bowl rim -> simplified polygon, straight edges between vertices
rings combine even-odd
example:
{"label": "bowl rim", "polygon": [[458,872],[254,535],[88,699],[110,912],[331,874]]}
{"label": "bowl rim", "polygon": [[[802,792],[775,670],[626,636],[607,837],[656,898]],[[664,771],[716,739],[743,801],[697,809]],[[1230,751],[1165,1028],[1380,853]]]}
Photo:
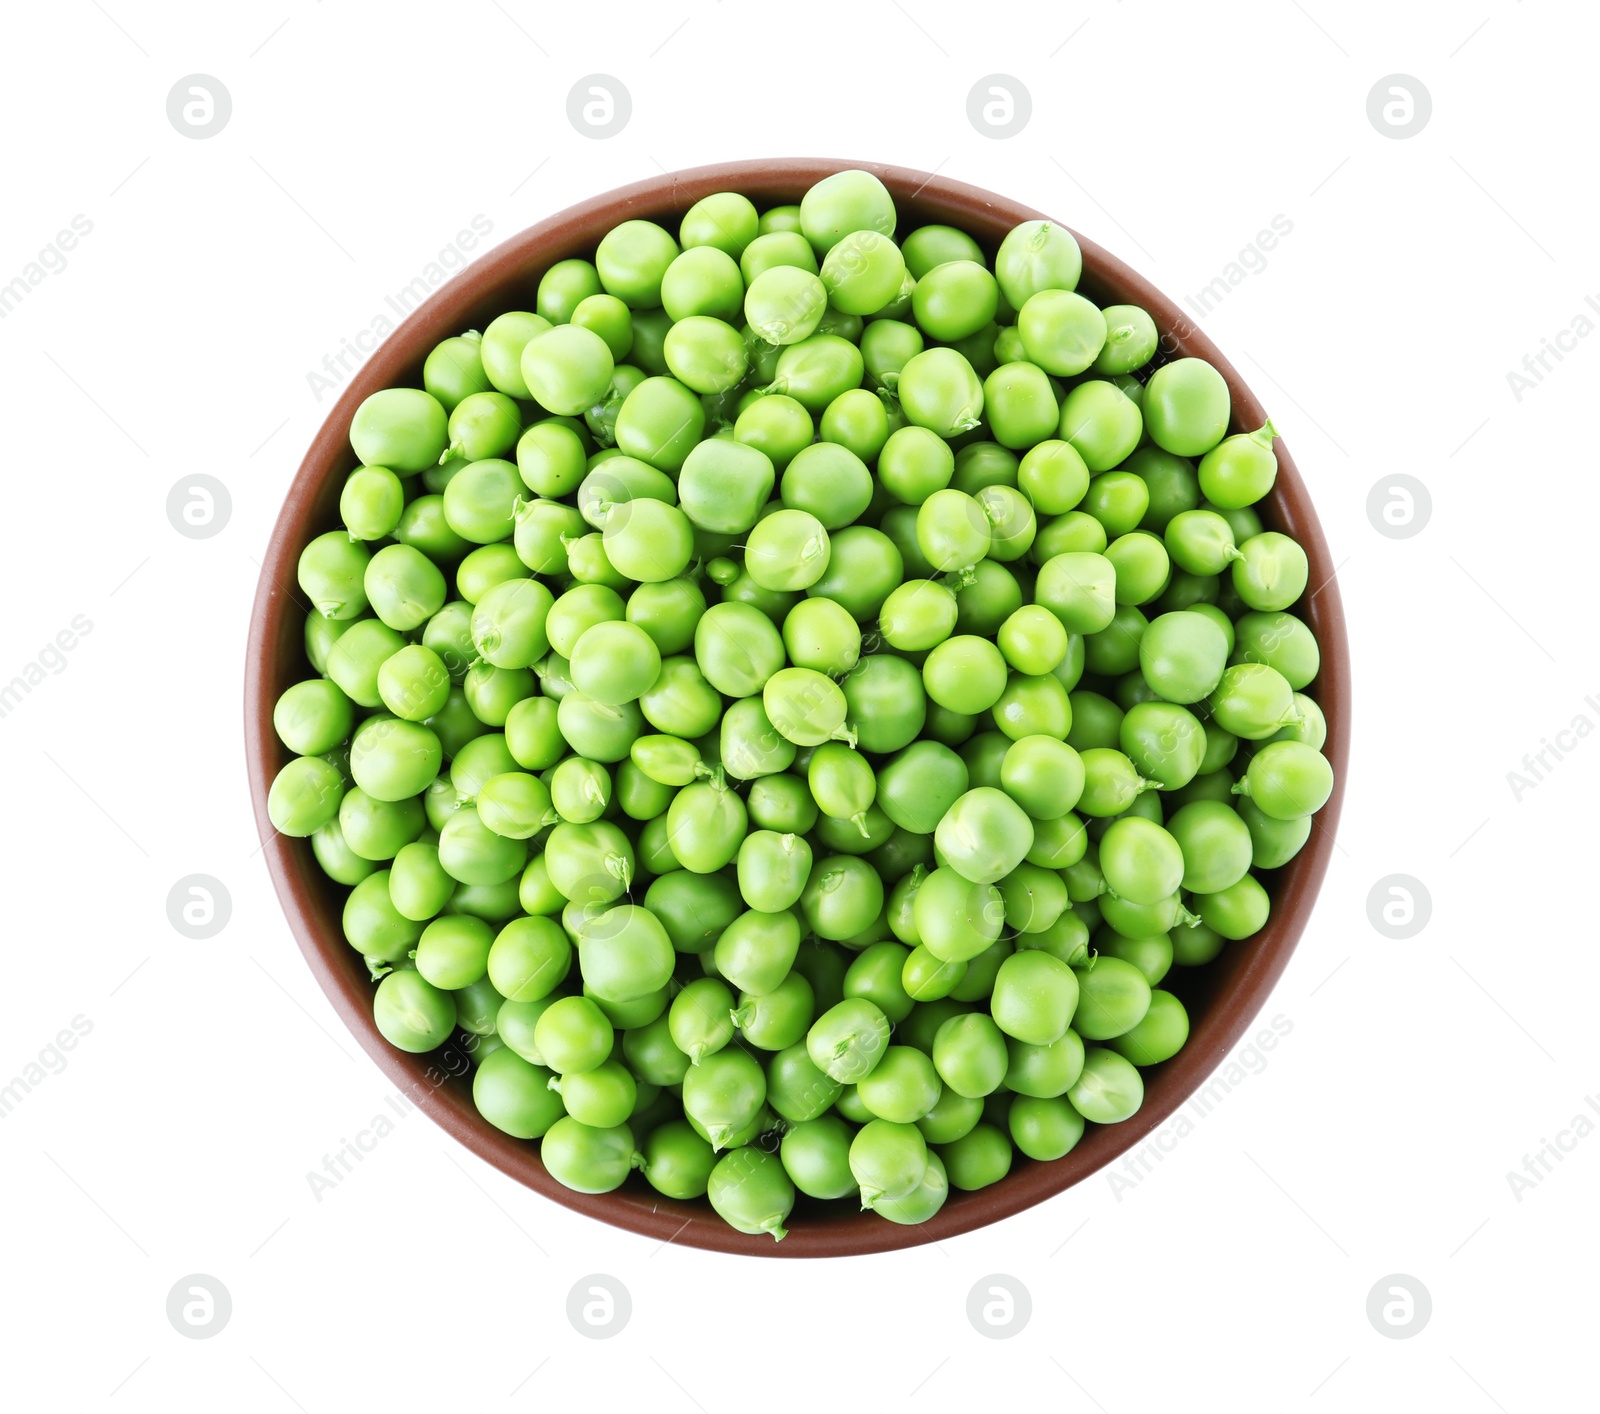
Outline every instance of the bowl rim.
{"label": "bowl rim", "polygon": [[[704,1201],[679,1202],[630,1185],[609,1194],[583,1195],[563,1187],[543,1169],[535,1142],[515,1139],[482,1121],[471,1101],[467,1057],[452,1047],[420,1057],[395,1050],[375,1028],[365,963],[346,943],[309,841],[279,835],[265,808],[271,779],[287,756],[272,727],[277,693],[306,672],[296,567],[300,548],[329,522],[339,480],[355,460],[348,443],[349,422],[363,398],[384,387],[419,383],[422,358],[436,342],[501,310],[522,290],[529,308],[537,276],[558,259],[591,252],[601,235],[625,219],[665,219],[714,191],[739,191],[760,203],[793,203],[815,181],[846,168],[872,171],[891,190],[900,216],[958,225],[992,248],[1007,228],[1047,214],[950,177],[883,163],[823,157],[718,162],[648,178],[581,201],[507,238],[439,287],[394,329],[349,380],[314,436],[286,495],[264,555],[248,636],[244,701],[246,767],[263,854],[285,916],[312,973],[349,1029],[390,1080],[452,1137],[515,1180],[564,1206],[662,1244],[674,1242],[726,1253],[782,1257],[837,1257],[880,1253],[947,1239],[1014,1215],[1064,1191],[1141,1146],[1205,1085],[1260,1012],[1305,929],[1330,860],[1349,769],[1350,658],[1336,573],[1312,500],[1281,437],[1277,482],[1263,506],[1270,524],[1296,538],[1308,556],[1311,589],[1295,609],[1312,627],[1321,651],[1320,671],[1310,686],[1328,722],[1324,751],[1335,773],[1334,793],[1317,817],[1310,841],[1274,882],[1272,915],[1260,934],[1229,946],[1209,967],[1214,995],[1177,1058],[1145,1072],[1146,1103],[1134,1117],[1116,1126],[1088,1125],[1078,1147],[1054,1162],[1021,1161],[1004,1180],[974,1193],[956,1191],[929,1223],[907,1227],[849,1212],[797,1213],[784,1241],[740,1233],[719,1219]],[[1155,320],[1167,357],[1202,357],[1223,373],[1232,399],[1231,431],[1254,429],[1267,419],[1261,404],[1213,341],[1144,276],[1074,230],[1084,255],[1081,290],[1143,306]]]}

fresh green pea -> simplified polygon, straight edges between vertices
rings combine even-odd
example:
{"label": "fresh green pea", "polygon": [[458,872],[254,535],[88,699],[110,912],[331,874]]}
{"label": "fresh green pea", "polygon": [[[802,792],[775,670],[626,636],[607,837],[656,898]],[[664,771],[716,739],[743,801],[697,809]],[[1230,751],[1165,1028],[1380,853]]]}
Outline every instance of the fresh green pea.
{"label": "fresh green pea", "polygon": [[899,549],[887,535],[871,526],[853,525],[830,534],[828,561],[822,573],[806,590],[808,597],[826,597],[850,613],[859,623],[868,621],[879,612],[889,593],[901,583],[905,573],[905,564]]}
{"label": "fresh green pea", "polygon": [[1004,923],[1004,901],[992,883],[975,883],[948,866],[935,869],[925,878],[916,893],[913,910],[916,929],[923,945],[938,959],[949,962],[968,961],[985,951],[999,936]]}
{"label": "fresh green pea", "polygon": [[935,347],[914,355],[901,370],[897,389],[901,404],[910,422],[946,438],[957,436],[977,426],[984,410],[983,384],[969,360],[953,348]]}
{"label": "fresh green pea", "polygon": [[1156,352],[1159,336],[1154,322],[1146,311],[1136,305],[1121,304],[1106,306],[1102,313],[1105,329],[1105,341],[1093,364],[1095,372],[1111,375],[1130,373],[1148,363]]}
{"label": "fresh green pea", "polygon": [[1162,449],[1182,456],[1195,457],[1208,452],[1220,442],[1227,429],[1231,408],[1229,392],[1224,378],[1212,365],[1199,358],[1181,358],[1160,367],[1146,385],[1143,410],[1151,439]]}
{"label": "fresh green pea", "polygon": [[1005,1079],[1008,1063],[1006,1038],[990,1016],[979,1012],[954,1015],[940,1026],[933,1040],[932,1062],[944,1084],[963,1097],[980,1098],[994,1092]]}
{"label": "fresh green pea", "polygon": [[[1030,296],[1018,310],[1016,327],[1029,359],[1045,372],[1060,377],[1075,376],[1087,370],[1099,356],[1108,336],[1107,320],[1092,302],[1065,288],[1042,289]],[[1048,436],[1050,429],[1044,429],[1039,437]]]}
{"label": "fresh green pea", "polygon": [[1304,550],[1297,542],[1277,532],[1267,531],[1247,538],[1239,545],[1239,557],[1232,564],[1232,583],[1240,598],[1250,609],[1269,612],[1287,609],[1305,593],[1309,576],[1308,561]]}
{"label": "fresh green pea", "polygon": [[[691,1067],[684,1077],[682,1097],[685,1116],[718,1150],[730,1147],[730,1141],[758,1116],[766,1099],[766,1078],[759,1062],[738,1046],[726,1046],[707,1055]],[[726,1007],[721,1015],[732,1031]]]}
{"label": "fresh green pea", "polygon": [[1270,420],[1257,430],[1227,437],[1207,451],[1201,460],[1198,472],[1200,489],[1208,501],[1219,507],[1234,509],[1251,506],[1266,496],[1275,482],[1278,465],[1272,445],[1276,432]]}
{"label": "fresh green pea", "polygon": [[1066,1096],[1071,1105],[1084,1119],[1103,1124],[1118,1123],[1132,1116],[1142,1104],[1144,1096],[1143,1081],[1134,1065],[1115,1051],[1099,1046],[1087,1047],[1082,1075]]}
{"label": "fresh green pea", "polygon": [[1062,1157],[1077,1145],[1083,1134],[1084,1119],[1067,1098],[1046,1098],[1018,1097],[1009,1108],[1008,1128],[1012,1141],[1023,1154],[1036,1160],[1049,1161]]}
{"label": "fresh green pea", "polygon": [[1107,471],[1121,463],[1135,448],[1143,431],[1142,408],[1115,384],[1104,380],[1087,380],[1079,383],[1068,392],[1062,402],[1059,436],[1074,447],[1091,473]]}
{"label": "fresh green pea", "polygon": [[1075,290],[1082,268],[1081,251],[1072,233],[1059,223],[1037,219],[1024,222],[1013,228],[1003,240],[995,258],[995,274],[1005,298],[1014,309],[1020,310],[1034,294],[1042,290]]}
{"label": "fresh green pea", "polygon": [[774,774],[755,781],[749,791],[748,810],[750,821],[761,828],[800,835],[808,833],[815,824],[820,813],[805,783],[797,777],[784,774]]}
{"label": "fresh green pea", "polygon": [[[856,1193],[858,1185],[850,1167],[849,1156],[853,1132],[838,1116],[820,1113],[795,1122],[785,1133],[780,1146],[779,1157],[785,1171],[799,1191],[812,1198],[828,1200]],[[837,1083],[821,1077],[824,1082],[837,1088]]]}
{"label": "fresh green pea", "polygon": [[1056,1041],[1047,1045],[1028,1044],[1012,1038],[1007,1040],[1007,1067],[1004,1079],[1006,1089],[1018,1095],[1050,1100],[1064,1094],[1080,1079],[1086,1050],[1077,1031],[1069,1029]]}
{"label": "fresh green pea", "polygon": [[374,1021],[386,1040],[401,1050],[417,1054],[430,1051],[446,1040],[456,1023],[456,1006],[450,994],[432,985],[418,971],[401,970],[390,973],[380,981],[374,996]]}
{"label": "fresh green pea", "polygon": [[1274,735],[1283,727],[1293,725],[1298,719],[1293,687],[1277,670],[1263,663],[1245,662],[1224,669],[1216,689],[1208,696],[1207,703],[1215,723],[1234,736],[1250,740],[1263,740]]}
{"label": "fresh green pea", "polygon": [[1073,1021],[1079,999],[1079,981],[1072,968],[1048,953],[1032,949],[1016,952],[1000,964],[991,998],[991,1015],[1001,1031],[1017,1040],[1033,1045],[1048,1046],[1061,1038]]}

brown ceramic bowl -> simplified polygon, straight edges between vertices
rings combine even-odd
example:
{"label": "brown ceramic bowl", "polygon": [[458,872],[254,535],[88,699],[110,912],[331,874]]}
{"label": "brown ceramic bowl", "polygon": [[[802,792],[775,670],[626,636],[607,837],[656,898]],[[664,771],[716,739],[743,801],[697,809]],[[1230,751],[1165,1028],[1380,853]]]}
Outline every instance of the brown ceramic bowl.
{"label": "brown ceramic bowl", "polygon": [[[939,1215],[922,1227],[904,1227],[855,1211],[851,1205],[799,1203],[784,1241],[741,1234],[722,1222],[705,1202],[675,1202],[657,1195],[636,1175],[617,1192],[594,1197],[570,1192],[545,1173],[536,1143],[519,1141],[490,1126],[474,1110],[464,1058],[448,1051],[420,1058],[391,1048],[374,1026],[367,968],[340,933],[342,890],[320,873],[308,841],[276,835],[265,811],[269,782],[288,756],[272,728],[272,707],[281,690],[311,673],[301,645],[306,606],[296,587],[297,554],[312,537],[335,526],[341,483],[355,461],[346,436],[355,408],[373,391],[396,385],[420,386],[423,357],[438,341],[511,309],[531,308],[536,284],[545,268],[564,257],[590,256],[605,231],[628,218],[650,218],[675,228],[691,203],[718,190],[742,191],[763,206],[797,201],[810,184],[835,171],[858,166],[878,174],[895,197],[903,232],[930,221],[954,224],[972,233],[991,253],[1011,226],[1044,213],[939,175],[872,163],[795,159],[726,163],[666,174],[602,195],[544,220],[496,248],[440,289],[390,336],[353,379],[313,440],[284,504],[267,551],[251,624],[245,694],[247,767],[266,859],[292,929],[319,983],[375,1062],[453,1137],[518,1181],[569,1208],[653,1239],[764,1257],[823,1257],[879,1252],[946,1238],[1010,1216],[1069,1188],[1140,1143],[1196,1091],[1245,1032],[1285,967],[1312,910],[1333,847],[1347,765],[1350,701],[1349,659],[1342,608],[1329,552],[1305,486],[1280,440],[1277,485],[1262,509],[1264,521],[1296,538],[1309,556],[1312,593],[1300,607],[1320,642],[1323,669],[1310,689],[1326,713],[1336,787],[1306,848],[1271,882],[1274,909],[1266,929],[1246,942],[1230,945],[1212,965],[1170,978],[1191,1016],[1191,1038],[1178,1057],[1146,1073],[1146,1103],[1132,1120],[1112,1127],[1090,1126],[1075,1151],[1052,1163],[1019,1160],[1005,1180],[977,1193],[953,1192]],[[1109,253],[1083,237],[1082,291],[1101,303],[1132,302],[1152,313],[1168,357],[1199,355],[1223,371],[1233,397],[1233,432],[1260,426],[1265,410],[1228,361],[1167,297]]]}

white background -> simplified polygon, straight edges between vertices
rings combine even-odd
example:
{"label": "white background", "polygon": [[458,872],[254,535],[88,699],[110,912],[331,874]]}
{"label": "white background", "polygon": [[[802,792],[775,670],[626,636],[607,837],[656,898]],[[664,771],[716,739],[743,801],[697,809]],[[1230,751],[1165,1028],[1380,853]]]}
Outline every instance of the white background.
{"label": "white background", "polygon": [[[1506,1177],[1600,1090],[1592,810],[1600,746],[1590,737],[1518,803],[1505,774],[1600,696],[1592,627],[1596,339],[1582,344],[1519,402],[1505,376],[1596,293],[1592,15],[1561,4],[1004,4],[639,5],[64,2],[7,12],[3,284],[81,212],[94,229],[0,324],[8,451],[0,680],[19,672],[79,613],[94,629],[0,725],[8,915],[0,1080],[16,1074],[78,1014],[94,1029],[0,1124],[7,1223],[0,1399],[17,1408],[330,1410],[406,1400],[408,1407],[795,1408],[822,1371],[860,1407],[957,1408],[997,1398],[1067,1409],[1532,1409],[1586,1402],[1600,1138],[1585,1140],[1518,1202]],[[380,1109],[388,1087],[345,1032],[300,959],[258,858],[240,750],[243,641],[259,557],[301,453],[326,411],[306,379],[479,213],[499,240],[582,197],[674,167],[767,154],[854,156],[940,170],[1053,212],[1180,296],[1196,293],[1281,213],[1294,231],[1202,322],[1267,403],[1319,504],[1350,618],[1358,708],[1344,828],[1317,914],[1266,1012],[1293,1025],[1272,1056],[1120,1201],[1103,1174],[1019,1218],[938,1246],[846,1263],[751,1262],[651,1243],[580,1218],[511,1184],[415,1115],[319,1204],[305,1176]],[[187,1273],[212,1275],[232,1293],[233,1319],[214,1340],[184,1340],[165,1317],[167,1291]],[[1033,1320],[1014,1340],[983,1340],[966,1319],[967,1292],[988,1273],[1010,1274],[1031,1291]],[[1367,1292],[1387,1273],[1408,1273],[1432,1292],[1433,1319],[1415,1339],[1383,1339],[1366,1318]],[[583,1340],[564,1314],[568,1289],[594,1271],[626,1284],[634,1315],[615,1340]],[[581,137],[565,117],[570,86],[602,71],[632,92],[633,120],[610,141]],[[193,942],[168,925],[166,893],[192,872],[222,880],[234,911],[220,936]],[[227,485],[233,518],[212,540],[184,539],[165,518],[172,484],[202,471]],[[1032,121],[1008,141],[982,137],[967,120],[968,89],[998,71],[1032,92]],[[230,90],[232,121],[208,141],[182,137],[166,118],[168,89],[198,71]],[[1413,539],[1387,539],[1367,519],[1368,490],[1401,471],[1430,488],[1432,521]],[[1366,117],[1371,86],[1398,71],[1432,93],[1432,121],[1408,141],[1382,136]],[[1391,873],[1422,880],[1434,912],[1418,937],[1395,942],[1369,923],[1368,890]]]}

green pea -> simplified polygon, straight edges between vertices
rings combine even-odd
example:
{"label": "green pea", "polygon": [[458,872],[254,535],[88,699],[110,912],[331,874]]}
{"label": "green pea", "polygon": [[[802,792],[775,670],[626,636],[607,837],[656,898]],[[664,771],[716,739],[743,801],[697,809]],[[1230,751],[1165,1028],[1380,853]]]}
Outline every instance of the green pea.
{"label": "green pea", "polygon": [[1239,799],[1237,813],[1247,828],[1251,842],[1251,863],[1258,869],[1278,868],[1297,855],[1311,835],[1314,817],[1305,815],[1288,820],[1280,820],[1268,815],[1250,799]]}
{"label": "green pea", "polygon": [[977,787],[960,796],[941,819],[935,834],[936,847],[947,864],[972,883],[990,884],[1006,876],[1024,859],[1033,842],[1033,825],[1023,809],[1004,792],[990,787]]}
{"label": "green pea", "polygon": [[771,458],[760,449],[726,438],[715,438],[699,443],[684,462],[676,487],[684,510],[697,526],[728,534],[742,534],[752,528],[772,491],[775,479]]}
{"label": "green pea", "polygon": [[1108,471],[1124,460],[1135,448],[1143,429],[1141,407],[1114,384],[1101,379],[1079,382],[1062,401],[1059,436],[1073,446],[1090,472]]}
{"label": "green pea", "polygon": [[1187,784],[1197,776],[1204,762],[1207,738],[1201,723],[1186,709],[1166,702],[1149,701],[1134,705],[1124,717],[1120,729],[1121,746],[1141,777],[1153,781],[1164,790],[1175,790]]}
{"label": "green pea", "polygon": [[769,719],[759,697],[753,696],[732,704],[723,715],[719,743],[722,765],[726,775],[740,781],[748,781],[786,770],[794,761],[797,749],[794,743],[779,735]]}
{"label": "green pea", "polygon": [[735,1027],[731,1014],[734,1004],[733,992],[720,980],[704,976],[688,983],[673,1000],[667,1012],[669,1031],[673,1044],[687,1056],[693,1065],[698,1065],[707,1057],[721,1051],[733,1038]]}
{"label": "green pea", "polygon": [[1072,968],[1046,952],[1030,949],[1014,953],[1000,965],[991,999],[991,1013],[998,1028],[1009,1036],[1028,1044],[1047,1046],[1060,1039],[1072,1023],[1079,999],[1079,981]]}
{"label": "green pea", "polygon": [[941,262],[916,277],[911,304],[916,323],[927,335],[946,343],[959,343],[992,323],[998,310],[999,286],[981,259],[962,256]]}
{"label": "green pea", "polygon": [[1312,814],[1321,809],[1331,795],[1334,782],[1331,766],[1317,749],[1297,741],[1270,741],[1257,751],[1235,789],[1237,793],[1247,796],[1263,814],[1279,820],[1291,820]]}
{"label": "green pea", "polygon": [[785,668],[773,673],[762,689],[763,706],[775,729],[788,740],[800,746],[815,746],[831,739],[854,740],[844,725],[848,708],[845,695],[835,683],[820,673],[805,668]]}
{"label": "green pea", "polygon": [[973,882],[948,865],[934,870],[924,879],[914,898],[913,916],[921,944],[938,959],[949,962],[966,961],[985,951],[999,936],[1004,920],[1004,902],[994,884]]}
{"label": "green pea", "polygon": [[734,441],[763,452],[777,469],[782,469],[803,448],[811,444],[814,429],[810,412],[794,398],[778,393],[764,394],[740,413],[734,425]]}
{"label": "green pea", "polygon": [[1007,1067],[1004,1079],[1005,1088],[1015,1094],[1035,1098],[1055,1098],[1066,1093],[1081,1075],[1085,1054],[1083,1041],[1075,1030],[1069,1029],[1057,1040],[1047,1045],[1035,1045],[1012,1039],[1007,1040]]}
{"label": "green pea", "polygon": [[983,385],[969,360],[953,348],[935,347],[916,354],[907,361],[900,373],[897,390],[904,410],[910,422],[946,438],[957,436],[977,426],[984,410]]}
{"label": "green pea", "polygon": [[1150,379],[1144,396],[1144,415],[1151,438],[1161,449],[1187,457],[1199,456],[1217,446],[1227,429],[1231,408],[1228,387],[1221,374],[1210,364],[1198,358],[1181,358],[1160,367]]}
{"label": "green pea", "polygon": [[762,1149],[746,1146],[729,1153],[713,1168],[708,1185],[708,1198],[715,1211],[736,1230],[752,1234],[767,1233],[780,1242],[788,1233],[782,1225],[792,1209],[795,1199],[795,1187],[777,1156]]}
{"label": "green pea", "polygon": [[864,816],[876,797],[876,779],[871,767],[857,752],[837,742],[824,742],[813,751],[807,770],[808,783],[822,813],[833,818],[852,820],[865,835]]}
{"label": "green pea", "polygon": [[337,828],[346,848],[361,859],[374,862],[394,859],[404,847],[416,840],[423,830],[425,819],[423,808],[413,796],[391,801],[380,800],[356,786],[346,790],[340,803],[337,820],[329,823]]}
{"label": "green pea", "polygon": [[798,1190],[810,1197],[825,1200],[836,1199],[855,1193],[858,1185],[850,1167],[849,1156],[852,1130],[836,1116],[824,1113],[797,1121],[785,1133],[778,1152],[782,1166]]}
{"label": "green pea", "polygon": [[768,269],[789,266],[816,273],[818,268],[817,258],[808,241],[796,231],[765,231],[749,242],[738,256],[741,272],[747,286]]}
{"label": "green pea", "polygon": [[1057,872],[1022,861],[998,885],[1004,902],[1007,925],[1022,935],[1048,930],[1067,909],[1070,902],[1065,884]]}
{"label": "green pea", "polygon": [[1259,611],[1277,611],[1287,609],[1304,594],[1308,584],[1309,568],[1305,552],[1297,542],[1277,532],[1268,531],[1246,538],[1239,547],[1239,557],[1232,564],[1232,583],[1241,600],[1250,608]]}
{"label": "green pea", "polygon": [[685,871],[666,875],[654,881],[645,895],[645,904],[664,926],[675,949],[685,954],[702,954],[712,949],[720,935],[744,911],[740,896],[733,881],[722,875],[700,876]]}
{"label": "green pea", "polygon": [[922,678],[928,696],[941,706],[965,714],[978,714],[994,706],[1005,690],[1008,675],[1002,652],[988,639],[968,634],[961,634],[946,639],[933,648],[923,665]]}
{"label": "green pea", "polygon": [[1101,314],[1105,327],[1105,341],[1093,364],[1094,370],[1103,374],[1114,375],[1130,373],[1148,363],[1157,350],[1159,337],[1154,321],[1146,311],[1134,304],[1107,305]]}
{"label": "green pea", "polygon": [[[684,1077],[682,1098],[686,1117],[718,1150],[729,1147],[729,1142],[759,1114],[766,1098],[766,1078],[759,1063],[741,1048],[729,1046],[709,1054],[691,1067]],[[727,1021],[727,1008],[722,1017]]]}
{"label": "green pea", "polygon": [[761,828],[802,835],[810,831],[815,824],[820,813],[805,783],[796,777],[783,774],[775,774],[756,780],[749,790],[748,811],[751,822]]}
{"label": "green pea", "polygon": [[1082,268],[1081,251],[1072,233],[1058,223],[1038,219],[1024,222],[1013,228],[1003,240],[995,258],[995,275],[1006,300],[1015,309],[1020,310],[1032,296],[1041,290],[1074,290]]}
{"label": "green pea", "polygon": [[877,1066],[887,1048],[890,1026],[888,1020],[877,1005],[861,996],[841,1001],[817,1018],[807,1033],[806,1048],[811,1062],[832,1079],[842,1084],[856,1084]]}
{"label": "green pea", "polygon": [[768,913],[751,910],[739,915],[722,932],[716,942],[713,954],[718,973],[741,991],[754,996],[761,996],[777,989],[792,969],[800,944],[799,922],[789,910]]}
{"label": "green pea", "polygon": [[447,413],[453,410],[463,398],[473,393],[487,390],[491,387],[481,359],[481,337],[477,331],[469,331],[462,335],[448,338],[435,345],[424,361],[423,380],[425,390],[437,400]]}
{"label": "green pea", "polygon": [[1298,720],[1293,688],[1280,672],[1266,664],[1247,662],[1225,668],[1216,688],[1208,697],[1207,704],[1216,723],[1234,736],[1252,740],[1265,740]]}
{"label": "green pea", "polygon": [[740,893],[751,908],[764,913],[778,913],[793,907],[799,900],[809,874],[812,861],[811,847],[804,839],[794,834],[758,829],[746,836],[737,852],[737,868]]}
{"label": "green pea", "polygon": [[932,1062],[945,1086],[968,1098],[980,1098],[995,1091],[1005,1078],[1008,1062],[1005,1038],[991,1017],[980,1012],[952,1016],[939,1027],[933,1041]]}
{"label": "green pea", "polygon": [[913,1125],[876,1118],[865,1124],[852,1141],[849,1153],[850,1169],[858,1185],[863,1208],[876,1208],[880,1203],[905,1198],[923,1182],[932,1158],[920,1133]]}
{"label": "green pea", "polygon": [[386,1040],[399,1049],[413,1053],[429,1052],[446,1040],[456,1023],[456,1006],[450,994],[432,985],[418,971],[401,970],[390,973],[381,980],[374,995],[374,1021]]}
{"label": "green pea", "polygon": [[776,988],[759,996],[741,991],[732,1019],[747,1042],[763,1050],[779,1052],[802,1042],[814,1016],[814,993],[808,980],[799,972],[791,971]]}
{"label": "green pea", "polygon": [[[1082,296],[1063,288],[1047,288],[1034,293],[1019,307],[1016,327],[1029,360],[1045,372],[1060,377],[1074,376],[1088,370],[1099,356],[1108,336],[1107,322],[1100,309]],[[1053,428],[1046,428],[1038,436],[1046,437]]]}
{"label": "green pea", "polygon": [[1267,495],[1275,482],[1278,464],[1271,445],[1277,433],[1269,420],[1255,431],[1228,436],[1205,453],[1198,468],[1199,488],[1208,501],[1219,507],[1235,509],[1252,505]]}
{"label": "green pea", "polygon": [[970,235],[952,226],[935,224],[921,227],[907,235],[901,245],[908,269],[915,278],[920,279],[935,267],[948,261],[961,260],[981,263],[985,258],[982,249]]}
{"label": "green pea", "polygon": [[885,1051],[880,1063],[858,1083],[857,1092],[863,1106],[877,1119],[908,1125],[925,1116],[937,1103],[942,1085],[933,1063],[925,1053],[910,1046],[891,1045]]}
{"label": "green pea", "polygon": [[948,747],[932,741],[918,741],[904,748],[883,768],[878,778],[877,799],[890,819],[900,828],[920,834],[932,834],[947,811],[966,790],[968,782],[967,767],[960,757]]}
{"label": "green pea", "polygon": [[299,757],[287,764],[275,777],[268,795],[268,813],[274,827],[280,833],[294,837],[310,836],[337,817],[345,787],[338,770],[320,757]]}
{"label": "green pea", "polygon": [[675,578],[670,580],[639,585],[632,590],[626,602],[625,616],[629,622],[638,624],[649,634],[663,657],[680,653],[692,643],[694,629],[706,606],[705,594],[691,578]]}
{"label": "green pea", "polygon": [[1006,747],[1000,770],[1000,782],[1008,794],[1038,823],[1066,816],[1076,805],[1082,793],[1085,775],[1081,758],[1076,750],[1058,738],[1034,734],[1017,738]]}
{"label": "green pea", "polygon": [[1067,1098],[1018,1097],[1011,1105],[1008,1122],[1009,1132],[1017,1149],[1030,1158],[1049,1161],[1062,1157],[1074,1148],[1083,1135],[1084,1120]]}
{"label": "green pea", "polygon": [[1065,1096],[1071,1105],[1084,1119],[1103,1124],[1119,1123],[1133,1115],[1143,1102],[1144,1092],[1143,1082],[1136,1067],[1116,1052],[1103,1047],[1087,1047],[1082,1076]]}
{"label": "green pea", "polygon": [[[446,513],[443,494],[417,496],[409,502],[393,534],[397,541],[420,549],[440,564],[456,559],[467,552],[471,542],[455,529]],[[508,494],[499,469],[491,463],[487,472],[475,473],[458,497],[458,511],[465,515],[472,509],[471,503],[481,494],[493,503],[485,514],[490,529],[475,538],[482,544],[500,536],[515,498]]]}
{"label": "green pea", "polygon": [[826,252],[853,231],[870,230],[883,235],[891,235],[897,222],[893,200],[884,184],[875,175],[859,170],[847,170],[830,175],[809,187],[799,206],[799,227],[818,254]]}
{"label": "green pea", "polygon": [[370,394],[355,411],[350,428],[350,443],[363,465],[382,466],[401,473],[421,471],[437,463],[445,451],[447,418],[444,407],[430,394],[419,389],[393,388]]}
{"label": "green pea", "polygon": [[583,1124],[569,1116],[563,1116],[552,1124],[541,1141],[540,1156],[547,1171],[566,1187],[585,1193],[604,1193],[619,1187],[638,1160],[631,1131],[626,1124],[600,1130]]}

